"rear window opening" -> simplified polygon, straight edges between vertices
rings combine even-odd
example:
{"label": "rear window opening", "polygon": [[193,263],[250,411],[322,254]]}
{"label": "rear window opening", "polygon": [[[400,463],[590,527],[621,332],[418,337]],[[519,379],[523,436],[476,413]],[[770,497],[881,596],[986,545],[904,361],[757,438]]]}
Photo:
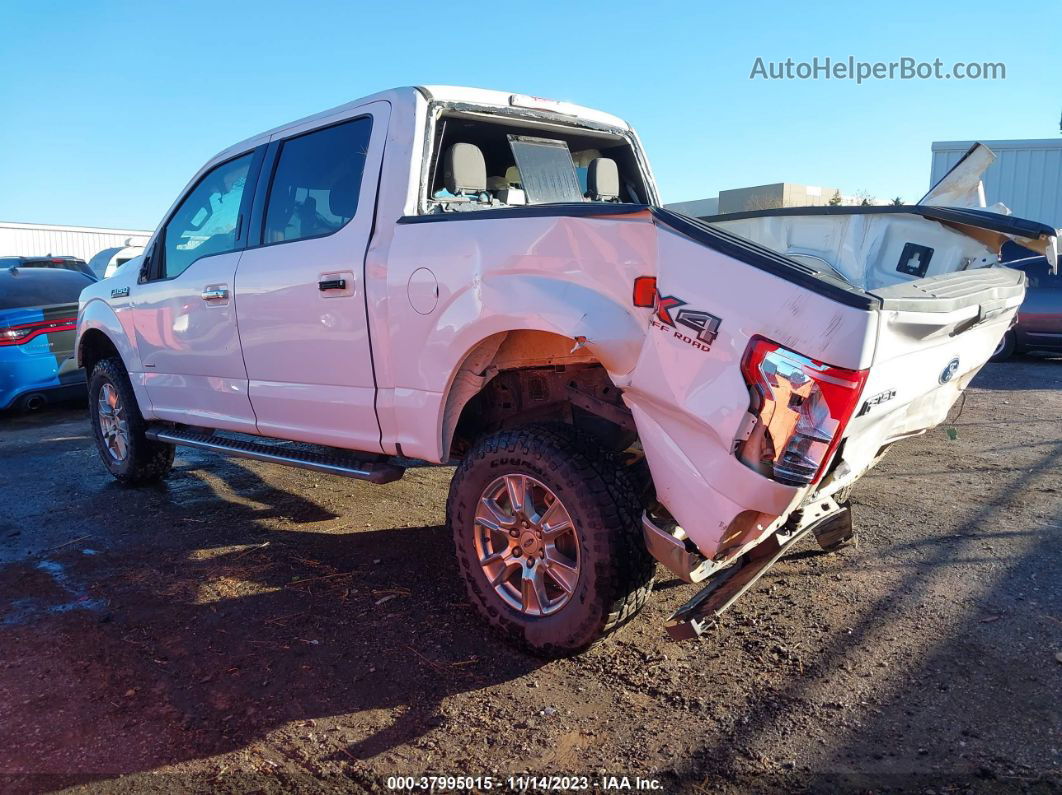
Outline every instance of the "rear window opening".
{"label": "rear window opening", "polygon": [[623,135],[602,131],[567,128],[560,125],[521,123],[515,120],[490,118],[483,114],[455,113],[442,115],[436,125],[433,157],[430,165],[427,204],[429,214],[545,204],[593,202],[614,203],[647,203],[648,195],[631,142]]}

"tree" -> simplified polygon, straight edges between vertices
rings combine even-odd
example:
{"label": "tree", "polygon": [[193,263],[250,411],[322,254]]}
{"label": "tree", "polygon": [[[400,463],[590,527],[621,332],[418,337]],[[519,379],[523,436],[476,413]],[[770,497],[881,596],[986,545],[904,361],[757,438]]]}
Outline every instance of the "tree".
{"label": "tree", "polygon": [[891,206],[903,206],[903,199],[899,196],[895,196],[891,201]]}
{"label": "tree", "polygon": [[828,201],[828,206],[838,206],[842,204],[842,198],[840,193],[838,189],[834,194]]}
{"label": "tree", "polygon": [[874,205],[875,197],[866,190],[858,190],[854,197],[857,199],[860,206],[869,206]]}

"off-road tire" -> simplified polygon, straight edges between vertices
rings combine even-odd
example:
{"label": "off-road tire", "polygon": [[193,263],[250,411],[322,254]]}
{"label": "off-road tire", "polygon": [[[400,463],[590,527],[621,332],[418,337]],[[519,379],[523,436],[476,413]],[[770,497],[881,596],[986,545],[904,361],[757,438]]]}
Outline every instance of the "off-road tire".
{"label": "off-road tire", "polygon": [[[124,484],[133,486],[155,482],[163,478],[171,470],[175,451],[174,445],[147,439],[144,435],[146,424],[140,411],[126,369],[117,356],[98,360],[91,374],[88,384],[90,422],[102,462],[116,480]],[[117,391],[127,416],[128,434],[128,452],[124,460],[118,462],[107,452],[97,412],[100,389],[109,382]]]}
{"label": "off-road tire", "polygon": [[1002,338],[999,347],[989,359],[993,362],[999,362],[1004,361],[1010,358],[1014,355],[1016,346],[1016,340],[1013,330],[1008,330]]}
{"label": "off-road tire", "polygon": [[[564,424],[544,424],[497,432],[478,441],[467,454],[452,478],[447,505],[447,518],[454,540],[459,568],[472,603],[493,627],[511,641],[537,656],[556,658],[578,653],[627,622],[644,606],[651,591],[655,564],[644,546],[640,526],[642,508],[634,485],[619,459],[589,434]],[[473,540],[475,511],[481,496],[490,483],[502,475],[518,473],[533,476],[554,492],[567,509],[578,532],[581,571],[571,599],[554,614],[531,617],[508,605],[488,582],[476,554]]]}

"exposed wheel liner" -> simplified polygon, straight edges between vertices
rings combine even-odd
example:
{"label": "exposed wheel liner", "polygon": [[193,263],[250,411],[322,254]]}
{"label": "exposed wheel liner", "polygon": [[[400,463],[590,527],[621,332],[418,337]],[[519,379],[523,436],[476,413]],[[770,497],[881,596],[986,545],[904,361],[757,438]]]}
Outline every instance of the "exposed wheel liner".
{"label": "exposed wheel liner", "polygon": [[[146,424],[140,411],[126,371],[120,359],[111,357],[99,360],[94,367],[88,385],[90,420],[101,460],[117,481],[129,485],[140,485],[156,481],[164,477],[172,467],[175,452],[174,445],[150,440],[145,436]],[[117,391],[127,415],[129,449],[124,461],[116,461],[107,451],[97,413],[98,395],[105,384],[111,384]]]}
{"label": "exposed wheel liner", "polygon": [[[630,620],[647,601],[656,565],[642,543],[639,521],[642,509],[633,483],[617,458],[588,434],[563,424],[542,424],[504,431],[482,438],[459,465],[451,484],[447,507],[448,522],[455,541],[458,564],[472,603],[491,625],[507,637],[533,654],[553,658],[577,653]],[[525,616],[502,601],[487,581],[473,547],[473,521],[479,499],[487,485],[506,472],[528,474],[546,484],[562,500],[578,530],[582,567],[574,595],[559,612],[541,617]]]}

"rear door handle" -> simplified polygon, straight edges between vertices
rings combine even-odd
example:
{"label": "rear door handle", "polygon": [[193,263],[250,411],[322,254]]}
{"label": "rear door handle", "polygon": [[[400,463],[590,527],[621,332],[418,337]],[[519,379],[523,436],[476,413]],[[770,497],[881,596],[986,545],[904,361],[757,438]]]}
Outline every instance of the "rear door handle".
{"label": "rear door handle", "polygon": [[342,278],[337,278],[335,279],[323,280],[318,283],[319,289],[321,291],[337,289],[346,289],[346,280]]}
{"label": "rear door handle", "polygon": [[206,301],[221,300],[226,300],[229,296],[229,292],[227,288],[222,288],[214,288],[204,289],[201,294],[202,299]]}

